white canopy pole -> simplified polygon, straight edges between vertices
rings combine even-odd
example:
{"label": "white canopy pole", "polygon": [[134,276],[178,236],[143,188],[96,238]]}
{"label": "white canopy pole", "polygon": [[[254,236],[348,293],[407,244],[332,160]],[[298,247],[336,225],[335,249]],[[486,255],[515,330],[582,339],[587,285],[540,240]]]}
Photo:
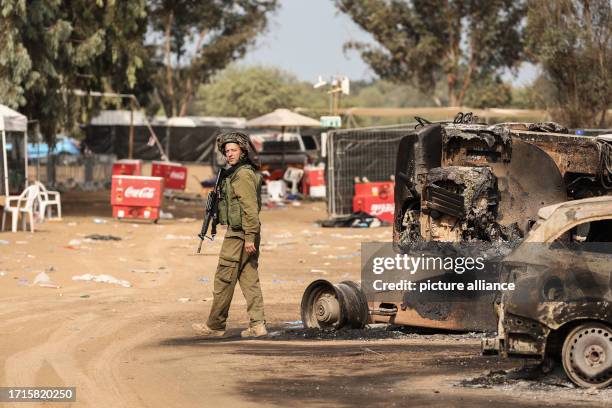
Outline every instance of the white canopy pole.
{"label": "white canopy pole", "polygon": [[24,189],[28,187],[29,176],[28,155],[28,136],[27,129],[23,134],[24,155],[24,159],[25,163],[24,164],[25,168],[24,179]]}
{"label": "white canopy pole", "polygon": [[[4,189],[4,195],[8,197],[9,195],[9,190],[8,167],[7,163],[6,144],[6,133],[3,129],[2,132],[2,147],[3,163],[3,167]],[[2,117],[0,117],[0,122],[2,119]]]}

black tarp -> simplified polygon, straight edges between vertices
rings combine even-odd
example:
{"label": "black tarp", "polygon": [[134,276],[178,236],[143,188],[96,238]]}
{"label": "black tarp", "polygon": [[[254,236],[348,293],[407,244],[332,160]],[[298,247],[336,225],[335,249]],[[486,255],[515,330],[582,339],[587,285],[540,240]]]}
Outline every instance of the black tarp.
{"label": "black tarp", "polygon": [[[213,126],[179,127],[153,126],[153,129],[170,160],[181,162],[197,162],[212,163],[215,139],[218,132],[230,130]],[[83,144],[95,154],[114,154],[119,159],[128,158],[129,140],[130,127],[123,125],[87,125],[86,130],[86,138]],[[150,137],[149,129],[145,126],[134,126],[134,159],[151,160],[161,160],[161,155],[156,145],[151,146],[147,144]]]}

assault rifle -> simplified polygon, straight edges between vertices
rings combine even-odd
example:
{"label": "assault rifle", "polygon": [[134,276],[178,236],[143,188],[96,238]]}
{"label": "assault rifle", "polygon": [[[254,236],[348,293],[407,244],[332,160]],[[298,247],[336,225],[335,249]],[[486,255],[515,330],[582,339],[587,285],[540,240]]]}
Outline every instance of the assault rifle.
{"label": "assault rifle", "polygon": [[[197,253],[201,253],[202,244],[205,238],[213,240],[217,232],[216,229],[218,222],[218,207],[221,191],[221,176],[223,169],[219,169],[215,185],[213,190],[209,192],[206,204],[204,218],[201,231],[198,235],[200,241]],[[210,238],[206,235],[210,225],[211,231]]]}

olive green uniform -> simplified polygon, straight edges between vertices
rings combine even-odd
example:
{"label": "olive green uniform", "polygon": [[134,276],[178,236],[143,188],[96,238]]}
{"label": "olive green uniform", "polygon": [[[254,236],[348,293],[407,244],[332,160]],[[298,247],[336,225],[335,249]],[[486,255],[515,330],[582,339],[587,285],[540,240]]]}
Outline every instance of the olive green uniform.
{"label": "olive green uniform", "polygon": [[[212,330],[225,330],[226,322],[236,283],[238,282],[245,298],[251,326],[265,322],[262,292],[260,286],[257,268],[258,264],[260,237],[260,228],[259,213],[261,205],[261,176],[249,165],[244,165],[237,168],[234,173],[224,179],[222,186],[222,192],[219,204],[219,223],[228,227],[222,246],[214,281],[214,298],[207,324]],[[245,242],[254,242],[257,252],[253,255],[249,256],[244,247]]]}

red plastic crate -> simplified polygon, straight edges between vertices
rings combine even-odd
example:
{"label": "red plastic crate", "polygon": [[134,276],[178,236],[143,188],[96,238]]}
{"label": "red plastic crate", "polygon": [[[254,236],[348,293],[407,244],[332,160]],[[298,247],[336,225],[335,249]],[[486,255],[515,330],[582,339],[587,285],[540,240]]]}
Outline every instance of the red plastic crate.
{"label": "red plastic crate", "polygon": [[311,187],[319,188],[325,185],[325,169],[320,167],[306,167],[304,170],[304,174],[302,180],[302,190],[304,195],[311,195]]}
{"label": "red plastic crate", "polygon": [[369,183],[355,183],[355,194],[353,198],[353,211],[356,212],[362,211],[367,213],[389,223],[393,223],[394,217],[394,182],[373,182]]}
{"label": "red plastic crate", "polygon": [[112,176],[119,175],[130,175],[137,176],[141,175],[142,164],[141,160],[133,160],[123,159],[125,160],[120,160],[113,163],[112,170]]}
{"label": "red plastic crate", "polygon": [[164,187],[165,189],[174,190],[179,190],[184,191],[186,186],[187,178],[187,167],[177,163],[154,161],[152,164],[152,177],[161,177],[165,179]]}

